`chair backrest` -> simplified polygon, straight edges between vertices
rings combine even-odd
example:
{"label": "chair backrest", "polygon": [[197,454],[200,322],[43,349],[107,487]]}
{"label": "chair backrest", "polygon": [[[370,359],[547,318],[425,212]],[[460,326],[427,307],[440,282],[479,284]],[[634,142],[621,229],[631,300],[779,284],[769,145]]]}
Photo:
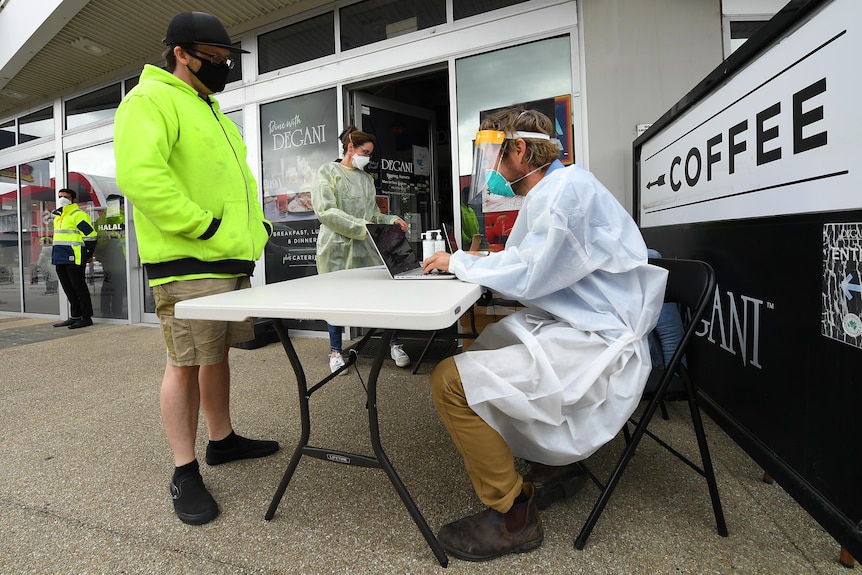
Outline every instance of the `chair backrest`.
{"label": "chair backrest", "polygon": [[649,263],[669,270],[664,301],[668,303],[679,304],[689,309],[691,314],[683,336],[676,351],[667,367],[667,371],[674,373],[682,359],[689,341],[697,330],[697,325],[705,313],[715,288],[715,277],[713,269],[708,263],[698,260],[659,258],[650,258]]}

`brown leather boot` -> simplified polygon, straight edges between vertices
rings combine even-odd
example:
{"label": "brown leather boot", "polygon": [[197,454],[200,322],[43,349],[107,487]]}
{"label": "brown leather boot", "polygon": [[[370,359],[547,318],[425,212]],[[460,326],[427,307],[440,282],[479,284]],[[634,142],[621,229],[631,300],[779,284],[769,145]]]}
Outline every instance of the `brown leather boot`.
{"label": "brown leather boot", "polygon": [[530,482],[534,484],[536,505],[539,510],[544,510],[557,501],[572,497],[582,489],[587,481],[588,477],[582,465],[578,462],[563,466],[552,466],[531,462],[530,470],[524,477],[525,482]]}
{"label": "brown leather boot", "polygon": [[534,500],[534,489],[532,484],[524,483],[523,489],[528,498],[527,502],[514,504],[510,510],[504,514],[490,508],[478,513],[461,519],[443,526],[438,535],[438,539],[445,550],[450,554],[460,559],[471,561],[486,561],[505,554],[529,552],[539,547],[543,540],[543,527]]}

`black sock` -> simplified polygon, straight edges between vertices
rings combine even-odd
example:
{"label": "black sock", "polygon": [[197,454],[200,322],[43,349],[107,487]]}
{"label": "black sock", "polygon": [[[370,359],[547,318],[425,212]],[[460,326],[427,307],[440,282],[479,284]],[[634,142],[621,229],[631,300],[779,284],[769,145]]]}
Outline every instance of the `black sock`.
{"label": "black sock", "polygon": [[199,464],[196,459],[191,462],[187,464],[181,466],[175,467],[174,477],[175,479],[185,475],[199,474]]}
{"label": "black sock", "polygon": [[529,499],[523,490],[520,493],[516,498],[513,503],[514,504],[522,503],[526,503]]}
{"label": "black sock", "polygon": [[221,440],[216,441],[212,440],[209,441],[209,446],[214,449],[223,450],[232,448],[239,437],[233,430],[229,435]]}

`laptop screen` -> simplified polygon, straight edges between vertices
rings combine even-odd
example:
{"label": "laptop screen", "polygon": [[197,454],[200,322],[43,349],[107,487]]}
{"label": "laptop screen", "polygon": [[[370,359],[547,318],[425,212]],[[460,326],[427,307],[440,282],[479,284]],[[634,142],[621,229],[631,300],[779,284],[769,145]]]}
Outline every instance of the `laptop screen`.
{"label": "laptop screen", "polygon": [[390,272],[395,275],[411,269],[420,267],[420,263],[400,226],[391,224],[367,224],[369,234]]}

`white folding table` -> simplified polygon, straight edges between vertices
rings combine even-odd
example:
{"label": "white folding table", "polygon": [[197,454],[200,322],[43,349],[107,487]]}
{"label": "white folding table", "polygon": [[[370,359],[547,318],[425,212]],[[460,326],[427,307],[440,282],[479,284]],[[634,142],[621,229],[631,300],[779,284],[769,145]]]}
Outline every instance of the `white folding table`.
{"label": "white folding table", "polygon": [[[383,330],[382,341],[387,343],[394,329],[432,331],[449,327],[480,298],[482,286],[454,280],[393,280],[384,268],[363,268],[307,277],[184,301],[176,304],[175,313],[178,318],[239,321],[249,317],[271,318],[296,376],[302,424],[301,437],[265,516],[267,520],[272,519],[302,455],[344,464],[383,469],[443,568],[448,564],[448,558],[392,466],[380,443],[376,391],[378,375],[389,350],[387,345],[379,345],[372,365],[366,390],[370,436],[374,457],[307,445],[310,435],[309,399],[313,393],[356,362],[359,351],[376,331]],[[289,337],[284,319],[324,320],[330,324],[372,328],[359,342],[347,349],[348,355],[344,367],[308,388],[303,368]]]}

